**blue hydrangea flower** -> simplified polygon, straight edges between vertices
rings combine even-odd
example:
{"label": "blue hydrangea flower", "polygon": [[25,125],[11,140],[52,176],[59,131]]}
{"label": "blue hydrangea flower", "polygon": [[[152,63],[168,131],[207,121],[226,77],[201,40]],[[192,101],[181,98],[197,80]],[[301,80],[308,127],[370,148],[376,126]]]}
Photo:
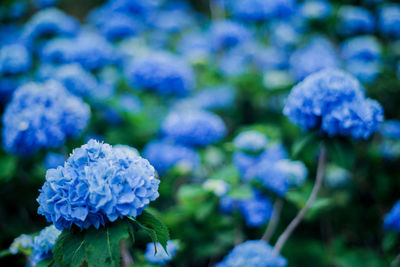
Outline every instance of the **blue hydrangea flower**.
{"label": "blue hydrangea flower", "polygon": [[332,188],[338,188],[344,186],[349,182],[351,175],[349,171],[334,164],[328,164],[326,167],[324,177],[324,183],[327,187]]}
{"label": "blue hydrangea flower", "polygon": [[199,60],[204,60],[208,58],[210,54],[211,49],[211,45],[208,39],[208,35],[200,32],[193,32],[183,35],[179,42],[176,49],[182,54],[184,58],[186,58],[191,62]]}
{"label": "blue hydrangea flower", "polygon": [[337,135],[349,135],[356,139],[362,138],[366,139],[378,129],[379,124],[383,119],[383,111],[381,106],[375,101],[365,98],[362,87],[358,81],[350,75],[342,71],[331,69],[327,69],[311,75],[294,87],[291,92],[284,107],[284,114],[294,123],[306,130],[318,128],[332,136]]}
{"label": "blue hydrangea flower", "polygon": [[40,9],[49,7],[54,6],[58,3],[58,0],[34,0],[34,5],[38,8]]}
{"label": "blue hydrangea flower", "polygon": [[295,0],[272,0],[268,1],[258,0],[236,0],[228,2],[228,6],[232,13],[234,17],[241,19],[241,20],[253,22],[256,21],[262,21],[267,19],[276,18],[282,18],[287,17],[293,13],[295,8],[296,2]]}
{"label": "blue hydrangea flower", "polygon": [[66,159],[66,157],[62,154],[52,152],[48,152],[46,156],[44,162],[45,169],[56,168],[63,165]]}
{"label": "blue hydrangea flower", "polygon": [[299,43],[301,35],[301,30],[296,24],[289,21],[284,21],[278,20],[280,21],[273,21],[269,23],[268,28],[270,34],[269,38],[272,44],[276,47],[284,47],[282,48],[292,47]]}
{"label": "blue hydrangea flower", "polygon": [[400,232],[400,201],[397,201],[395,204],[386,216],[385,215],[384,222],[384,228],[390,230],[394,230],[398,232]]}
{"label": "blue hydrangea flower", "polygon": [[97,90],[97,82],[95,77],[89,72],[84,69],[77,63],[72,64],[64,65],[58,68],[52,76],[56,80],[60,82],[68,91],[78,96],[82,96],[87,97],[91,95],[93,90]]}
{"label": "blue hydrangea flower", "polygon": [[400,121],[398,120],[386,120],[382,125],[380,131],[380,132],[384,137],[397,140],[400,139]]}
{"label": "blue hydrangea flower", "polygon": [[160,11],[151,15],[154,15],[148,19],[152,22],[151,25],[152,26],[159,30],[165,31],[169,33],[176,33],[181,32],[196,24],[195,23],[194,18],[194,13],[193,15],[190,9],[187,10],[171,8],[166,10]]}
{"label": "blue hydrangea flower", "polygon": [[156,254],[154,243],[148,243],[146,247],[145,257],[148,262],[155,264],[165,265],[166,263],[171,261],[177,252],[179,247],[179,245],[176,241],[170,240],[167,243],[167,254],[161,244],[157,242],[156,247],[157,245],[157,252]]}
{"label": "blue hydrangea flower", "polygon": [[96,25],[101,31],[104,36],[109,40],[113,41],[132,36],[134,36],[143,31],[144,25],[138,20],[128,14],[121,12],[110,12],[108,9],[104,12],[97,12],[90,15],[95,15]]}
{"label": "blue hydrangea flower", "polygon": [[400,143],[398,140],[386,139],[380,144],[379,145],[379,150],[383,158],[384,158],[387,160],[395,160],[400,157]]}
{"label": "blue hydrangea flower", "polygon": [[118,156],[118,158],[126,158],[126,160],[127,160],[140,156],[138,150],[130,146],[126,145],[119,144],[113,146],[114,154],[115,152]]}
{"label": "blue hydrangea flower", "polygon": [[266,136],[260,132],[254,130],[251,130],[240,133],[234,140],[234,145],[236,149],[242,150],[249,153],[257,153],[265,149],[266,146],[268,142],[268,140]]}
{"label": "blue hydrangea flower", "polygon": [[56,169],[49,169],[46,174],[46,180],[37,199],[39,206],[38,213],[45,216],[48,221],[53,223],[59,229],[69,228],[73,225],[86,229],[92,226],[96,229],[105,224],[127,216],[137,217],[145,207],[159,196],[158,189],[159,181],[155,176],[155,171],[148,161],[138,156],[133,157],[126,153],[121,153],[120,149],[115,150],[111,145],[98,142],[92,139],[86,144],[74,150],[63,166]]}
{"label": "blue hydrangea flower", "polygon": [[282,159],[276,162],[276,164],[277,169],[278,169],[282,172],[287,174],[287,179],[288,183],[291,187],[295,187],[300,186],[304,182],[307,177],[308,173],[308,171],[306,167],[303,162],[299,161],[293,161],[286,159]]}
{"label": "blue hydrangea flower", "polygon": [[354,59],[356,60],[350,60],[345,63],[345,70],[347,71],[353,75],[362,82],[365,83],[371,83],[375,81],[381,72],[382,70],[382,66],[379,61],[369,61]]}
{"label": "blue hydrangea flower", "polygon": [[278,165],[276,161],[264,160],[259,162],[256,166],[253,167],[248,175],[252,178],[254,178],[260,182],[264,186],[268,189],[274,192],[280,196],[284,196],[290,187],[289,178],[289,174],[287,170]]}
{"label": "blue hydrangea flower", "polygon": [[262,240],[250,240],[238,245],[219,263],[214,266],[219,267],[233,267],[252,266],[256,267],[260,266],[267,267],[285,267],[287,264],[287,260],[281,256],[273,254],[273,248],[269,244]]}
{"label": "blue hydrangea flower", "polygon": [[372,36],[358,36],[360,37],[355,37],[347,40],[342,43],[341,48],[341,53],[344,60],[355,60],[372,61],[379,60],[381,56],[381,48],[380,44],[376,38]]}
{"label": "blue hydrangea flower", "polygon": [[200,157],[198,153],[192,148],[176,144],[174,144],[164,140],[156,140],[147,144],[144,149],[143,154],[150,162],[156,169],[159,174],[162,175],[166,173],[171,169],[178,166],[185,169],[192,170],[199,166],[200,162]]}
{"label": "blue hydrangea flower", "polygon": [[223,120],[215,114],[205,111],[187,110],[189,111],[178,111],[170,113],[165,119],[162,124],[161,131],[164,136],[180,144],[191,146],[198,146],[202,147],[217,142],[225,136],[227,130]]}
{"label": "blue hydrangea flower", "polygon": [[50,258],[52,257],[53,249],[56,240],[61,233],[62,232],[58,230],[53,226],[55,225],[51,225],[41,230],[38,236],[34,237],[33,242],[33,254],[30,258],[34,266],[41,261],[45,259]]}
{"label": "blue hydrangea flower", "polygon": [[372,14],[368,10],[361,7],[351,6],[342,6],[338,12],[338,20],[339,18],[338,28],[339,32],[346,35],[354,35],[368,33],[373,33],[375,26],[374,18]]}
{"label": "blue hydrangea flower", "polygon": [[165,53],[156,53],[143,56],[136,60],[128,67],[127,72],[128,79],[131,81],[132,86],[147,90],[154,91],[161,95],[173,95],[182,96],[188,94],[194,87],[194,73],[191,67],[185,62],[178,57]]}
{"label": "blue hydrangea flower", "polygon": [[14,255],[18,253],[21,249],[31,249],[33,246],[33,240],[32,236],[24,234],[23,234],[14,239],[14,240],[8,249],[10,253]]}
{"label": "blue hydrangea flower", "polygon": [[245,42],[251,40],[251,34],[249,30],[243,25],[232,21],[217,21],[212,24],[210,29],[211,33],[211,42],[214,49],[217,50],[229,49]]}
{"label": "blue hydrangea flower", "polygon": [[394,4],[387,4],[389,5],[384,5],[381,9],[379,13],[379,29],[382,34],[388,37],[397,38],[395,39],[400,38],[400,5]]}
{"label": "blue hydrangea flower", "polygon": [[79,22],[74,18],[64,13],[56,8],[47,8],[49,9],[44,9],[35,14],[26,24],[23,33],[23,38],[25,38],[29,41],[34,41],[41,37],[53,35],[56,36],[74,36],[78,32],[79,28]]}
{"label": "blue hydrangea flower", "polygon": [[137,15],[141,16],[145,16],[153,11],[158,7],[159,7],[162,2],[161,0],[111,0],[106,3],[106,7],[112,11],[117,12],[126,12]]}
{"label": "blue hydrangea flower", "polygon": [[64,143],[66,138],[79,136],[86,127],[90,117],[90,111],[89,106],[80,99],[70,94],[58,82],[50,81],[42,84],[36,83],[27,83],[16,90],[11,101],[7,106],[2,118],[3,122],[2,136],[3,140],[3,145],[6,151],[21,155],[29,155],[34,153],[41,148],[48,148],[57,147]]}
{"label": "blue hydrangea flower", "polygon": [[322,20],[327,18],[331,15],[333,10],[332,6],[330,2],[325,0],[314,0],[310,1],[307,1],[301,4],[299,10],[300,15],[306,19],[311,20]]}
{"label": "blue hydrangea flower", "polygon": [[338,56],[335,51],[332,45],[328,40],[323,38],[318,37],[312,39],[309,43],[304,46],[297,49],[292,55],[290,59],[291,72],[295,79],[298,81],[302,80],[309,75],[313,73],[321,70],[326,68],[330,68],[339,66]]}
{"label": "blue hydrangea flower", "polygon": [[58,64],[63,64],[73,62],[74,58],[74,53],[75,45],[71,39],[63,38],[55,38],[45,43],[40,52],[40,59],[44,62]]}
{"label": "blue hydrangea flower", "polygon": [[1,47],[0,52],[0,74],[5,75],[13,75],[23,73],[29,70],[31,66],[31,57],[29,52],[26,47],[20,44],[11,44],[13,45],[8,45]]}
{"label": "blue hydrangea flower", "polygon": [[238,207],[242,215],[244,216],[247,226],[252,227],[256,227],[261,226],[267,222],[270,218],[272,214],[273,210],[273,206],[269,199],[260,195],[256,194],[251,198],[245,199],[240,201]]}
{"label": "blue hydrangea flower", "polygon": [[135,114],[139,113],[142,109],[142,104],[139,98],[133,95],[129,94],[123,94],[121,95],[120,95],[117,101],[118,101],[118,107],[123,111],[127,112],[131,114]]}

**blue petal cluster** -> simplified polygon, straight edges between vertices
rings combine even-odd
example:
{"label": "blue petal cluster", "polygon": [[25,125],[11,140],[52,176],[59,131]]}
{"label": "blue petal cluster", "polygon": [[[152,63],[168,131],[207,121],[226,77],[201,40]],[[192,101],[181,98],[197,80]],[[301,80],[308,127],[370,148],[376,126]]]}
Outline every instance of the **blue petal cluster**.
{"label": "blue petal cluster", "polygon": [[312,39],[309,43],[304,46],[299,48],[291,55],[290,60],[290,69],[292,74],[297,81],[301,81],[306,77],[311,74],[326,68],[330,68],[339,66],[338,56],[335,51],[332,44],[328,40],[323,38],[318,37]]}
{"label": "blue petal cluster", "polygon": [[380,131],[382,135],[383,136],[387,138],[393,139],[397,140],[400,139],[400,121],[398,120],[386,120],[382,125]]}
{"label": "blue petal cluster", "polygon": [[156,254],[154,243],[148,243],[146,247],[145,257],[147,261],[154,264],[158,264],[163,265],[171,261],[177,252],[179,247],[179,245],[176,241],[169,240],[167,243],[167,254],[161,244],[157,242],[156,247],[157,245],[157,252]]}
{"label": "blue petal cluster", "polygon": [[162,134],[167,138],[173,140],[177,143],[190,146],[202,147],[217,142],[225,136],[226,132],[226,127],[222,119],[215,114],[205,111],[192,111],[178,111],[170,113],[165,119],[162,124],[161,129]]}
{"label": "blue petal cluster", "polygon": [[379,13],[379,29],[382,34],[388,37],[395,38],[397,39],[400,38],[400,5],[396,4],[387,4],[382,7]]}
{"label": "blue petal cluster", "polygon": [[397,201],[395,204],[386,216],[385,215],[384,222],[384,228],[390,230],[394,230],[398,232],[400,232],[400,201]]}
{"label": "blue petal cluster", "polygon": [[56,8],[49,8],[40,11],[33,16],[27,23],[24,28],[23,34],[23,38],[30,42],[34,41],[39,38],[46,36],[74,36],[78,32],[79,28],[79,22],[74,18],[64,13]]}
{"label": "blue petal cluster", "polygon": [[30,258],[34,266],[38,263],[44,259],[50,258],[52,257],[53,249],[56,240],[61,233],[62,232],[57,229],[56,229],[54,225],[51,225],[41,230],[38,236],[34,237],[33,242],[33,254]]}
{"label": "blue petal cluster", "polygon": [[281,18],[286,17],[290,15],[294,12],[295,2],[297,1],[291,0],[273,0],[269,1],[257,0],[235,0],[228,2],[228,6],[232,13],[234,17],[246,21],[254,22],[274,18]]}
{"label": "blue petal cluster", "polygon": [[258,131],[253,130],[249,130],[241,133],[234,139],[234,144],[235,148],[249,153],[256,153],[261,151],[264,150],[268,142],[268,140],[266,136],[260,132]]}
{"label": "blue petal cluster", "polygon": [[339,21],[338,28],[339,32],[346,35],[354,35],[367,33],[371,33],[374,31],[375,25],[374,17],[368,10],[361,7],[351,6],[343,6],[339,9],[338,14]]}
{"label": "blue petal cluster", "polygon": [[181,145],[171,143],[167,141],[163,140],[156,140],[147,144],[143,151],[144,158],[145,156],[155,168],[160,175],[162,175],[166,173],[174,167],[178,167],[190,170],[193,170],[200,165],[200,157],[198,153],[193,149],[189,147]]}
{"label": "blue petal cluster", "polygon": [[255,194],[255,196],[251,198],[245,199],[240,201],[238,207],[242,215],[244,216],[247,226],[252,227],[258,227],[264,225],[270,218],[272,214],[273,210],[273,206],[269,199],[258,194]]}
{"label": "blue petal cluster", "polygon": [[350,75],[342,71],[333,69],[327,69],[311,75],[294,87],[291,92],[284,107],[284,114],[294,123],[306,130],[315,129],[319,129],[331,136],[339,135],[346,136],[351,136],[356,139],[367,139],[378,130],[379,123],[383,121],[383,110],[379,103],[370,99],[365,98],[362,87],[358,81]]}
{"label": "blue petal cluster", "polygon": [[56,168],[63,165],[66,159],[66,157],[62,154],[52,152],[48,152],[46,156],[44,161],[44,165],[46,169]]}
{"label": "blue petal cluster", "polygon": [[68,91],[78,96],[87,97],[91,95],[93,91],[97,89],[97,81],[95,77],[91,73],[87,71],[78,64],[76,63],[64,65],[58,68],[52,76],[56,80],[60,82]]}
{"label": "blue petal cluster", "polygon": [[154,53],[141,57],[128,66],[127,73],[128,78],[131,82],[132,86],[142,89],[154,91],[161,95],[175,95],[180,96],[187,95],[190,91],[194,89],[194,73],[190,65],[178,57],[167,53]]}
{"label": "blue petal cluster", "polygon": [[21,235],[14,239],[8,250],[9,250],[10,253],[14,255],[18,253],[21,249],[31,249],[33,246],[33,240],[32,236],[24,234]]}
{"label": "blue petal cluster", "polygon": [[344,60],[355,60],[370,61],[379,60],[381,56],[381,48],[380,44],[376,38],[371,36],[360,36],[349,39],[342,43],[341,48],[341,54]]}
{"label": "blue petal cluster", "polygon": [[307,1],[301,4],[300,7],[300,11],[299,9],[300,16],[308,20],[323,20],[327,18],[331,15],[333,10],[332,5],[329,1],[323,0],[310,0],[312,1]]}
{"label": "blue petal cluster", "polygon": [[214,266],[219,267],[240,267],[244,266],[265,267],[285,267],[287,264],[287,260],[281,256],[273,254],[273,248],[269,244],[262,240],[250,240],[238,245],[219,263]]}
{"label": "blue petal cluster", "polygon": [[23,73],[28,71],[32,64],[31,60],[31,56],[28,50],[24,45],[18,44],[11,44],[13,45],[8,45],[1,47],[0,52],[0,75],[13,75]]}
{"label": "blue petal cluster", "polygon": [[86,127],[90,117],[90,111],[89,106],[80,99],[72,95],[56,81],[49,81],[43,84],[35,83],[27,83],[16,90],[11,101],[7,106],[2,119],[3,123],[2,136],[4,149],[9,152],[21,155],[29,155],[34,153],[41,148],[48,148],[57,147],[64,143],[67,137],[74,137],[79,136]]}
{"label": "blue petal cluster", "polygon": [[138,156],[133,156],[127,153],[121,153],[120,149],[114,149],[110,145],[98,142],[92,139],[86,144],[79,148],[75,149],[63,166],[48,170],[46,174],[46,181],[41,189],[38,199],[39,206],[38,213],[45,216],[48,221],[53,223],[59,229],[69,228],[74,224],[81,228],[88,228],[94,225],[96,229],[105,224],[127,216],[137,217],[145,207],[159,196],[158,189],[159,181],[155,176],[155,171],[148,161]]}
{"label": "blue petal cluster", "polygon": [[228,49],[244,43],[247,41],[251,40],[251,32],[243,25],[239,23],[232,21],[215,21],[211,26],[210,32],[211,36],[210,36],[213,49],[218,51],[219,50]]}

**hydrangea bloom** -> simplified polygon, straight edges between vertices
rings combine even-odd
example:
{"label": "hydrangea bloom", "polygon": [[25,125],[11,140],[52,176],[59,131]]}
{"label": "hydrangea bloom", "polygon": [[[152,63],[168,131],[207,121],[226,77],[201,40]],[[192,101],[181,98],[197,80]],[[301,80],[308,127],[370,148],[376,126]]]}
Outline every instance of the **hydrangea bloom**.
{"label": "hydrangea bloom", "polygon": [[330,136],[339,135],[348,135],[357,139],[361,138],[366,139],[378,129],[379,124],[383,119],[383,111],[381,106],[375,101],[365,98],[362,87],[358,81],[350,75],[342,71],[331,69],[327,69],[311,75],[294,87],[291,92],[284,107],[284,114],[294,123],[307,130],[316,128],[320,128]]}
{"label": "hydrangea bloom", "polygon": [[84,69],[77,63],[72,64],[64,65],[58,68],[52,76],[56,80],[63,84],[66,89],[72,93],[79,96],[90,96],[92,92],[97,89],[97,82],[95,77],[89,72]]}
{"label": "hydrangea bloom", "polygon": [[131,81],[132,85],[144,89],[154,91],[161,95],[174,95],[181,96],[185,95],[194,88],[194,73],[191,67],[185,62],[178,57],[165,53],[156,53],[143,56],[135,61],[128,67],[127,72],[128,79]]}
{"label": "hydrangea bloom", "polygon": [[85,129],[90,117],[90,111],[89,106],[76,97],[67,92],[58,82],[51,81],[42,84],[36,83],[28,83],[20,87],[14,94],[3,115],[3,127],[2,132],[3,136],[3,144],[6,151],[22,155],[30,155],[42,148],[58,147],[63,143],[67,137],[76,137]]}
{"label": "hydrangea bloom", "polygon": [[236,0],[228,2],[228,5],[234,17],[238,18],[245,21],[260,21],[272,18],[286,17],[290,15],[294,12],[295,0],[273,0],[269,1],[257,0]]}
{"label": "hydrangea bloom", "polygon": [[339,66],[338,57],[331,43],[327,40],[323,38],[314,38],[306,45],[296,50],[292,55],[290,59],[291,72],[295,78],[295,79],[299,81],[303,79],[307,76],[313,73],[321,70],[325,68],[335,67]]}
{"label": "hydrangea bloom", "polygon": [[226,127],[222,119],[215,114],[205,111],[194,111],[178,111],[170,113],[163,122],[161,128],[162,134],[167,138],[169,138],[180,144],[192,146],[205,146],[217,142],[226,135]]}
{"label": "hydrangea bloom", "polygon": [[40,52],[40,59],[44,62],[57,64],[62,63],[62,64],[66,63],[73,62],[74,58],[74,45],[72,39],[62,38],[55,38],[45,43]]}
{"label": "hydrangea bloom", "polygon": [[171,261],[177,252],[179,247],[178,243],[174,241],[170,240],[167,243],[167,249],[168,255],[165,251],[161,244],[157,242],[156,247],[157,245],[157,254],[155,251],[154,243],[148,243],[146,247],[145,257],[147,261],[151,263],[164,265],[166,263]]}
{"label": "hydrangea bloom", "polygon": [[345,70],[352,74],[353,75],[362,82],[365,83],[370,83],[375,81],[380,73],[381,73],[382,65],[381,67],[380,61],[368,61],[356,59],[354,60],[350,60],[346,62],[345,66]]}
{"label": "hydrangea bloom", "polygon": [[51,152],[48,152],[44,161],[45,168],[48,169],[52,168],[56,168],[63,165],[66,159],[66,157],[62,154]]}
{"label": "hydrangea bloom", "polygon": [[131,114],[135,114],[141,111],[142,107],[142,104],[139,98],[133,95],[129,94],[124,94],[120,95],[117,101],[118,101],[118,105],[121,109],[123,111],[127,112]]}
{"label": "hydrangea bloom", "polygon": [[145,16],[146,15],[152,11],[153,11],[163,2],[160,0],[111,0],[106,3],[106,7],[115,12],[126,12],[137,15],[141,16]]}
{"label": "hydrangea bloom", "polygon": [[160,30],[165,31],[171,33],[175,33],[180,32],[194,25],[194,14],[191,14],[191,10],[185,10],[181,8],[173,8],[165,10],[153,14],[153,17],[148,19],[152,22],[152,26]]}
{"label": "hydrangea bloom", "polygon": [[253,153],[259,152],[265,148],[268,142],[268,141],[267,137],[263,134],[257,131],[253,130],[249,130],[241,133],[234,139],[234,145],[236,149],[238,149],[242,150],[246,152]]}
{"label": "hydrangea bloom", "polygon": [[273,248],[269,244],[262,240],[250,240],[238,245],[219,263],[214,266],[219,267],[233,267],[252,266],[256,267],[260,266],[267,267],[285,267],[287,264],[287,260],[281,256],[273,254]]}
{"label": "hydrangea bloom", "polygon": [[282,168],[282,166],[279,166],[276,161],[264,160],[258,163],[251,171],[251,174],[247,174],[252,178],[254,178],[261,182],[261,184],[270,190],[281,196],[285,195],[289,188],[290,187],[288,170]]}
{"label": "hydrangea bloom", "polygon": [[180,54],[181,54],[191,62],[199,60],[203,60],[208,58],[210,54],[211,49],[211,45],[207,39],[208,36],[206,34],[199,32],[194,32],[183,35],[179,42],[177,48]]}
{"label": "hydrangea bloom", "polygon": [[118,155],[119,158],[126,158],[127,160],[130,158],[134,158],[140,156],[140,155],[137,149],[134,148],[127,145],[117,144],[119,145],[114,145],[113,148],[114,152]]}
{"label": "hydrangea bloom", "polygon": [[143,26],[141,22],[133,17],[125,13],[121,12],[110,12],[108,11],[100,13],[95,13],[92,15],[96,16],[97,22],[97,26],[103,34],[107,39],[112,41],[131,36],[133,36],[143,31]]}
{"label": "hydrangea bloom", "polygon": [[77,20],[70,16],[55,8],[49,8],[40,11],[33,16],[27,23],[24,28],[23,37],[29,41],[33,41],[43,36],[55,35],[62,36],[73,36],[78,32],[79,28],[79,24]]}
{"label": "hydrangea bloom", "polygon": [[5,75],[13,75],[23,73],[30,69],[31,63],[31,57],[26,47],[20,44],[14,44],[10,45],[3,46],[0,50],[0,74]]}
{"label": "hydrangea bloom", "polygon": [[334,164],[330,164],[326,166],[324,177],[324,184],[330,188],[337,188],[343,186],[347,184],[350,178],[350,173],[349,171]]}
{"label": "hydrangea bloom", "polygon": [[380,131],[382,135],[383,136],[387,138],[396,139],[394,140],[400,139],[400,121],[398,120],[388,120],[383,123],[381,128]]}
{"label": "hydrangea bloom", "polygon": [[273,210],[273,206],[269,199],[257,194],[251,198],[245,199],[240,201],[238,207],[242,215],[244,216],[247,226],[252,227],[256,227],[261,226],[267,222],[270,218],[272,214]]}
{"label": "hydrangea bloom", "polygon": [[9,252],[14,255],[18,253],[21,249],[29,249],[33,247],[33,240],[32,236],[24,234],[23,234],[14,239],[14,240],[10,246],[9,248]]}
{"label": "hydrangea bloom", "polygon": [[241,24],[231,21],[215,21],[211,26],[211,39],[212,45],[215,50],[229,49],[250,40],[251,38],[251,34],[247,28]]}
{"label": "hydrangea bloom", "polygon": [[338,12],[339,22],[338,26],[341,33],[347,35],[353,35],[365,33],[373,33],[375,25],[374,19],[372,15],[368,10],[361,7],[351,6],[342,6]]}
{"label": "hydrangea bloom", "polygon": [[400,232],[400,201],[397,201],[390,211],[386,216],[384,220],[384,228],[386,229],[390,229]]}
{"label": "hydrangea bloom", "polygon": [[160,175],[164,174],[174,167],[178,166],[185,169],[192,170],[199,166],[200,162],[200,157],[196,151],[192,148],[176,144],[173,144],[163,140],[155,140],[146,145],[143,151],[143,155],[147,158],[156,169]]}
{"label": "hydrangea bloom", "polygon": [[268,27],[270,34],[270,40],[273,45],[277,47],[285,47],[283,48],[291,47],[295,45],[299,42],[301,36],[301,32],[297,25],[295,25],[289,21],[271,21],[273,22],[269,23]]}
{"label": "hydrangea bloom", "polygon": [[325,19],[331,15],[333,10],[332,7],[331,3],[329,1],[321,0],[313,0],[311,1],[307,1],[301,4],[300,9],[299,11],[301,16],[309,20],[321,20]]}
{"label": "hydrangea bloom", "polygon": [[379,28],[381,33],[387,37],[400,38],[400,5],[395,4],[392,4],[388,5],[384,5],[381,9],[379,15]]}
{"label": "hydrangea bloom", "polygon": [[303,162],[299,161],[293,161],[286,159],[281,159],[283,160],[279,160],[276,164],[278,169],[287,174],[287,180],[289,185],[294,187],[296,186],[300,186],[305,180],[308,174],[308,171],[306,167]]}
{"label": "hydrangea bloom", "polygon": [[39,234],[39,235],[34,238],[33,243],[33,254],[30,258],[33,264],[33,266],[35,265],[44,259],[50,258],[52,257],[53,247],[57,238],[60,235],[61,231],[57,230],[54,226],[54,224],[43,229]]}
{"label": "hydrangea bloom", "polygon": [[361,37],[356,37],[349,39],[342,43],[341,48],[341,53],[344,60],[363,60],[368,61],[379,60],[381,55],[381,49],[380,45],[378,41],[375,37],[369,36],[359,36]]}
{"label": "hydrangea bloom", "polygon": [[48,221],[53,223],[59,229],[69,228],[74,224],[81,228],[88,228],[92,226],[96,228],[107,223],[126,216],[137,217],[148,204],[159,196],[158,191],[159,180],[155,176],[155,171],[148,161],[138,156],[133,157],[127,153],[121,153],[120,149],[114,149],[110,145],[98,142],[92,139],[86,144],[79,148],[75,149],[62,167],[48,170],[46,174],[46,181],[41,190],[38,198],[39,206],[38,213],[45,216]]}

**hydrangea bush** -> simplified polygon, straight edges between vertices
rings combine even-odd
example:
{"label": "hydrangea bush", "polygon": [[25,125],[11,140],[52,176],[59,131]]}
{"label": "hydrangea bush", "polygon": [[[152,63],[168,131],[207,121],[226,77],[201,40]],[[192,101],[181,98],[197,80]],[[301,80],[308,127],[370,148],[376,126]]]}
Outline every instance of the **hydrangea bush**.
{"label": "hydrangea bush", "polygon": [[393,0],[263,0],[200,1],[186,0],[109,0],[101,1],[13,0],[0,3],[0,113],[1,117],[0,180],[0,245],[0,266],[113,266],[274,267],[307,266],[397,266],[400,261],[400,224],[399,183],[396,174],[400,172],[400,48],[400,4]]}

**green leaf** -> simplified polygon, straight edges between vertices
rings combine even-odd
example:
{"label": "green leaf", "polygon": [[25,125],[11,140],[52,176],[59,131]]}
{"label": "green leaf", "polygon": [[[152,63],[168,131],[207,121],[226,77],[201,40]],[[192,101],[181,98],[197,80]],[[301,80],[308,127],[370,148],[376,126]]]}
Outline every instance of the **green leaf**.
{"label": "green leaf", "polygon": [[311,132],[310,132],[305,135],[297,141],[295,142],[293,146],[292,153],[293,158],[297,158],[307,147],[307,149],[311,148],[314,149],[315,147],[315,143],[318,143],[319,141],[319,135],[317,131],[313,131]]}
{"label": "green leaf", "polygon": [[336,139],[330,139],[325,142],[326,144],[327,153],[332,160],[338,165],[347,169],[351,169],[353,167],[355,159],[354,150],[352,144],[344,140]]}
{"label": "green leaf", "polygon": [[87,266],[91,267],[106,266],[120,267],[120,244],[121,240],[129,238],[132,231],[132,225],[126,221],[117,221],[97,230],[92,228],[84,231],[80,231],[76,229],[70,230],[64,230],[56,241],[53,252],[55,262],[58,267],[77,266]]}
{"label": "green leaf", "polygon": [[45,259],[41,261],[34,266],[37,267],[48,267],[53,265],[54,264],[54,260],[52,259]]}
{"label": "green leaf", "polygon": [[148,233],[150,237],[153,241],[155,243],[159,242],[162,246],[166,252],[167,252],[166,248],[168,240],[170,239],[168,228],[163,224],[163,222],[151,213],[145,210],[144,210],[141,215],[136,218],[137,219],[130,218],[132,221],[137,223],[137,225],[147,233]]}

